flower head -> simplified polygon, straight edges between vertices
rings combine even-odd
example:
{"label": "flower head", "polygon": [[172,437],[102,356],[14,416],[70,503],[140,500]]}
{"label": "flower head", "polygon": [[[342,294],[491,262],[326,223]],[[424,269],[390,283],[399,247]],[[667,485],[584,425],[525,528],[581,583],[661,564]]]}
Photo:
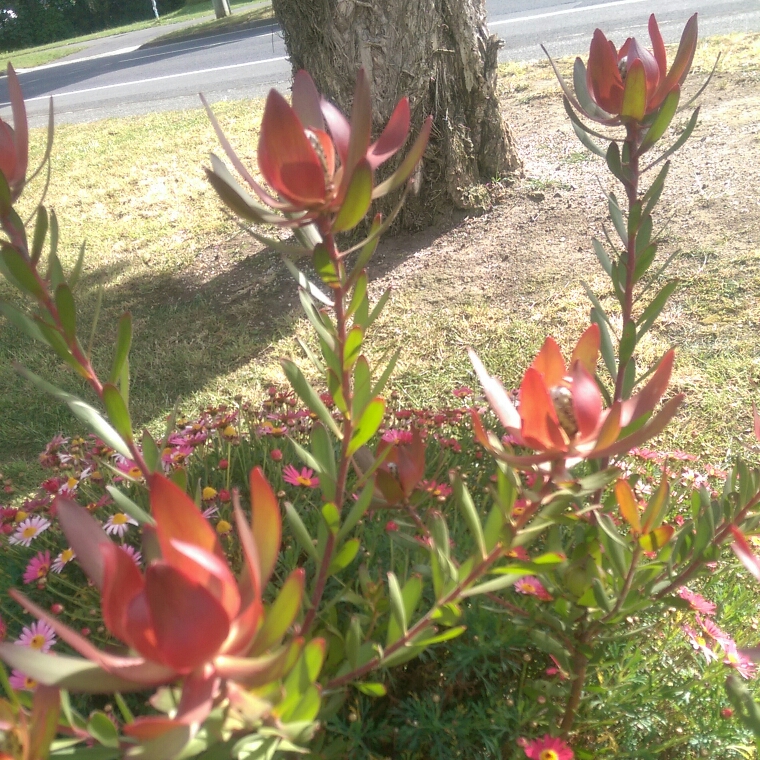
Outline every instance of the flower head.
{"label": "flower head", "polygon": [[576,59],[573,78],[575,89],[573,93],[552,63],[568,100],[578,112],[595,121],[610,126],[633,122],[648,125],[653,121],[649,117],[668,103],[667,111],[671,118],[677,107],[681,86],[690,70],[697,44],[697,13],[689,19],[684,29],[676,56],[669,71],[664,43],[654,13],[649,18],[649,32],[652,43],[651,51],[642,46],[635,38],[628,38],[618,51],[600,29],[596,29],[591,43],[587,67],[580,58]]}
{"label": "flower head", "polygon": [[12,688],[16,690],[21,690],[32,691],[37,687],[37,682],[33,679],[27,676],[18,669],[14,669],[9,677],[9,682]]}
{"label": "flower head", "polygon": [[286,483],[297,486],[309,488],[315,488],[319,486],[319,478],[314,476],[314,471],[306,467],[302,468],[300,472],[292,465],[286,465],[282,470],[283,479]]}
{"label": "flower head", "polygon": [[601,393],[595,379],[600,346],[599,326],[593,324],[583,334],[574,348],[569,364],[566,364],[558,345],[550,336],[546,339],[539,353],[523,376],[516,405],[500,381],[490,376],[474,352],[470,351],[470,357],[492,409],[516,444],[536,450],[537,454],[532,456],[515,456],[503,450],[498,440],[486,433],[477,411],[471,411],[477,441],[510,464],[532,466],[543,462],[614,456],[659,433],[674,414],[683,397],[677,394],[666,403],[661,411],[633,433],[620,439],[620,432],[633,422],[649,415],[667,389],[674,360],[673,350],[666,353],[647,383],[634,397],[605,409]]}
{"label": "flower head", "polygon": [[[332,231],[350,230],[363,218],[372,200],[404,184],[411,174],[422,155],[430,132],[431,120],[426,121],[406,160],[388,180],[375,188],[373,178],[375,169],[397,153],[407,139],[410,125],[410,110],[406,97],[399,102],[376,143],[370,143],[372,122],[370,85],[365,72],[361,70],[357,78],[350,123],[337,108],[320,96],[312,79],[305,71],[299,71],[294,78],[292,106],[275,89],[269,92],[260,131],[257,156],[260,172],[275,194],[271,194],[257,183],[243,166],[224,136],[208,106],[207,111],[229,158],[260,201],[255,200],[239,186],[221,161],[212,155],[212,169],[207,170],[209,180],[224,201],[240,215],[252,221],[292,226],[308,224],[318,216],[329,216]],[[343,212],[347,197],[352,201]]]}
{"label": "flower head", "polygon": [[121,537],[125,535],[130,525],[138,526],[138,522],[125,513],[120,513],[122,512],[111,515],[105,524],[104,529],[107,534]]}
{"label": "flower head", "polygon": [[31,559],[28,564],[23,575],[23,581],[27,584],[34,583],[46,578],[51,569],[51,555],[49,550],[42,552],[38,552],[36,556]]}
{"label": "flower head", "polygon": [[691,591],[686,587],[681,587],[678,591],[678,595],[683,599],[688,602],[692,609],[700,613],[707,615],[712,615],[716,612],[716,607],[715,603],[709,601],[699,594]]}
{"label": "flower head", "polygon": [[48,652],[56,642],[56,636],[52,627],[46,621],[40,620],[33,623],[28,627],[24,627],[19,637],[15,643],[18,645],[28,647],[43,652]]}
{"label": "flower head", "polygon": [[[86,637],[85,629],[75,631],[17,591],[9,592],[14,599],[42,621],[24,632],[18,643],[44,650],[53,644],[53,631],[94,665],[88,669],[74,668],[71,675],[61,671],[60,658],[38,652],[21,654],[18,646],[0,643],[0,658],[43,684],[92,692],[145,688],[181,681],[185,687],[174,720],[197,729],[213,706],[215,694],[235,681],[249,688],[280,678],[293,661],[288,659],[297,643],[279,646],[300,607],[304,581],[303,569],[296,569],[282,586],[293,606],[293,616],[278,620],[274,633],[261,623],[264,612],[261,591],[274,571],[281,540],[281,518],[277,499],[260,470],[252,470],[250,481],[252,523],[248,524],[239,504],[235,504],[235,521],[241,540],[243,563],[240,585],[231,571],[217,534],[187,494],[158,472],[149,478],[151,513],[155,523],[142,528],[150,535],[151,555],[144,571],[137,567],[133,551],[112,542],[97,521],[84,508],[60,496],[57,500],[59,522],[91,583],[100,591],[103,622],[112,636],[125,643],[134,655],[116,655],[98,650]],[[142,730],[154,737],[177,724],[147,717],[130,724],[136,737]]]}
{"label": "flower head", "polygon": [[52,571],[60,574],[66,564],[75,558],[75,554],[72,548],[67,548],[60,553],[51,566]]}
{"label": "flower head", "polygon": [[549,593],[538,578],[534,576],[526,576],[518,580],[515,584],[515,591],[522,594],[533,596],[543,601],[552,601],[553,597]]}
{"label": "flower head", "polygon": [[570,747],[562,740],[546,734],[543,738],[533,740],[529,742],[524,746],[525,756],[531,760],[573,760],[574,754]]}
{"label": "flower head", "polygon": [[17,527],[14,533],[9,537],[9,543],[26,546],[30,546],[32,541],[43,532],[49,528],[51,524],[49,521],[39,516],[35,515],[22,521]]}

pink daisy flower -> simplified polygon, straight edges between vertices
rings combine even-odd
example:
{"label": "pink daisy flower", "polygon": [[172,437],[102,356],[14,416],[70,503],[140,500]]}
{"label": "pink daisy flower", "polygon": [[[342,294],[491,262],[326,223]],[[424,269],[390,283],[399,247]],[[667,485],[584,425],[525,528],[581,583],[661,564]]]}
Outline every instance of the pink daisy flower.
{"label": "pink daisy flower", "polygon": [[445,498],[451,495],[452,491],[451,487],[445,484],[440,484],[434,481],[423,480],[420,484],[419,488],[437,498]]}
{"label": "pink daisy flower", "polygon": [[25,646],[43,652],[48,652],[57,641],[56,636],[51,626],[43,621],[36,621],[31,626],[23,628],[21,634],[15,643],[21,646]]}
{"label": "pink daisy flower", "polygon": [[27,547],[31,545],[32,540],[50,527],[51,523],[47,520],[37,515],[35,515],[22,521],[17,527],[15,532],[9,537],[9,543],[22,545]]}
{"label": "pink daisy flower", "polygon": [[9,682],[12,688],[16,690],[23,690],[32,691],[37,687],[37,682],[33,679],[27,676],[18,670],[14,669],[9,678]]}
{"label": "pink daisy flower", "polygon": [[130,525],[138,526],[138,522],[125,513],[120,512],[113,515],[108,519],[104,526],[104,531],[110,535],[116,535],[123,538]]}
{"label": "pink daisy flower", "polygon": [[284,481],[292,485],[311,488],[315,488],[319,486],[319,481],[318,477],[314,477],[314,471],[305,467],[301,469],[300,473],[293,465],[286,465],[283,469],[282,473]]}
{"label": "pink daisy flower", "polygon": [[23,575],[23,579],[24,583],[29,584],[36,582],[42,579],[46,578],[51,569],[51,558],[50,551],[37,552],[37,555],[30,560]]}
{"label": "pink daisy flower", "polygon": [[723,663],[735,669],[743,678],[748,680],[754,678],[757,674],[757,666],[752,660],[737,650],[736,645],[732,643],[724,647],[726,655]]}
{"label": "pink daisy flower", "polygon": [[570,747],[562,740],[546,734],[543,738],[534,740],[527,743],[524,748],[525,756],[531,760],[573,760],[574,754]]}
{"label": "pink daisy flower", "polygon": [[65,565],[76,557],[75,553],[70,547],[61,552],[52,564],[51,570],[56,573],[61,573]]}
{"label": "pink daisy flower", "polygon": [[142,557],[141,552],[137,550],[133,547],[125,544],[120,547],[135,563],[138,567],[142,561]]}
{"label": "pink daisy flower", "polygon": [[405,430],[397,430],[394,429],[386,431],[382,436],[382,441],[396,445],[411,444],[413,439],[413,435],[411,431]]}
{"label": "pink daisy flower", "polygon": [[717,661],[718,657],[709,645],[706,639],[703,635],[696,633],[689,625],[683,625],[682,629],[694,650],[702,653],[705,657],[708,663],[713,661]]}
{"label": "pink daisy flower", "polygon": [[712,615],[716,612],[716,607],[715,603],[709,601],[699,594],[691,591],[686,587],[681,587],[678,591],[679,596],[686,601],[687,601],[692,609],[700,613],[707,615]]}
{"label": "pink daisy flower", "polygon": [[538,578],[533,576],[526,576],[518,580],[515,584],[515,590],[519,593],[534,596],[543,601],[552,601],[553,597],[549,593]]}

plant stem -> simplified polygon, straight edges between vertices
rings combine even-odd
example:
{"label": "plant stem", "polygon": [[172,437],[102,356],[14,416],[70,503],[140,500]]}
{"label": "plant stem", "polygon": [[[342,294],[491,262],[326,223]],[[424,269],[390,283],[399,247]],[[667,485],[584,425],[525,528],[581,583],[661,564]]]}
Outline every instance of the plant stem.
{"label": "plant stem", "polygon": [[572,663],[575,676],[572,685],[570,694],[560,728],[561,734],[566,737],[573,726],[581,700],[587,672],[588,659],[581,649],[588,644],[592,635],[591,630],[584,630],[578,638],[578,645],[575,649]]}
{"label": "plant stem", "polygon": [[[629,226],[633,209],[638,200],[638,190],[640,175],[638,149],[640,138],[640,125],[635,121],[631,121],[626,125],[627,132],[623,150],[628,152],[629,160],[625,167],[628,171],[629,177],[628,181],[623,183],[626,191],[628,203],[628,214]],[[624,296],[622,306],[623,336],[625,336],[627,326],[633,323],[633,296],[635,281],[636,251],[637,236],[638,228],[628,230],[625,266],[625,281]],[[613,401],[622,401],[626,395],[624,386],[626,370],[633,354],[634,345],[627,357],[619,357],[619,361]]]}

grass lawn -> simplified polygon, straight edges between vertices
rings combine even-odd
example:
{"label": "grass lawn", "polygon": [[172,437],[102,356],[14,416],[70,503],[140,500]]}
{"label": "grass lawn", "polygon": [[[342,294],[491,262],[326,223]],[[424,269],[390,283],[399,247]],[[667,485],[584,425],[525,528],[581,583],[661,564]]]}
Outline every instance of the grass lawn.
{"label": "grass lawn", "polygon": [[154,27],[159,27],[197,19],[200,23],[170,33],[165,37],[181,39],[190,33],[218,28],[224,29],[261,18],[268,18],[272,16],[270,0],[230,0],[233,15],[225,19],[215,20],[209,2],[203,2],[188,3],[184,7],[163,16],[158,20],[151,19],[95,33],[32,48],[12,51],[0,51],[0,65],[5,72],[8,62],[12,62],[16,69],[29,68],[47,64],[81,51],[85,47],[84,43],[96,39]]}

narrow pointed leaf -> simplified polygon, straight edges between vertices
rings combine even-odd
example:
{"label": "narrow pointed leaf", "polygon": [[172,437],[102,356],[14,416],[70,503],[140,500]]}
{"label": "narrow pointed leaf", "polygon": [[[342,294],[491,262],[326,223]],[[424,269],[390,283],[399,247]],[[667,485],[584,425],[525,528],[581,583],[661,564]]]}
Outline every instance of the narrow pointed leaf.
{"label": "narrow pointed leaf", "polygon": [[290,360],[284,358],[279,361],[287,377],[296,393],[306,405],[338,439],[342,439],[342,434],[331,414],[316,392],[308,382],[298,366]]}
{"label": "narrow pointed leaf", "polygon": [[367,212],[372,201],[372,186],[373,180],[371,167],[366,159],[362,159],[356,166],[341,207],[333,223],[332,228],[334,232],[340,232],[352,229],[363,219]]}
{"label": "narrow pointed leaf", "polygon": [[366,407],[360,419],[356,421],[356,426],[350,442],[347,453],[350,456],[366,443],[376,434],[381,424],[384,417],[386,405],[385,400],[381,397],[375,397]]}

